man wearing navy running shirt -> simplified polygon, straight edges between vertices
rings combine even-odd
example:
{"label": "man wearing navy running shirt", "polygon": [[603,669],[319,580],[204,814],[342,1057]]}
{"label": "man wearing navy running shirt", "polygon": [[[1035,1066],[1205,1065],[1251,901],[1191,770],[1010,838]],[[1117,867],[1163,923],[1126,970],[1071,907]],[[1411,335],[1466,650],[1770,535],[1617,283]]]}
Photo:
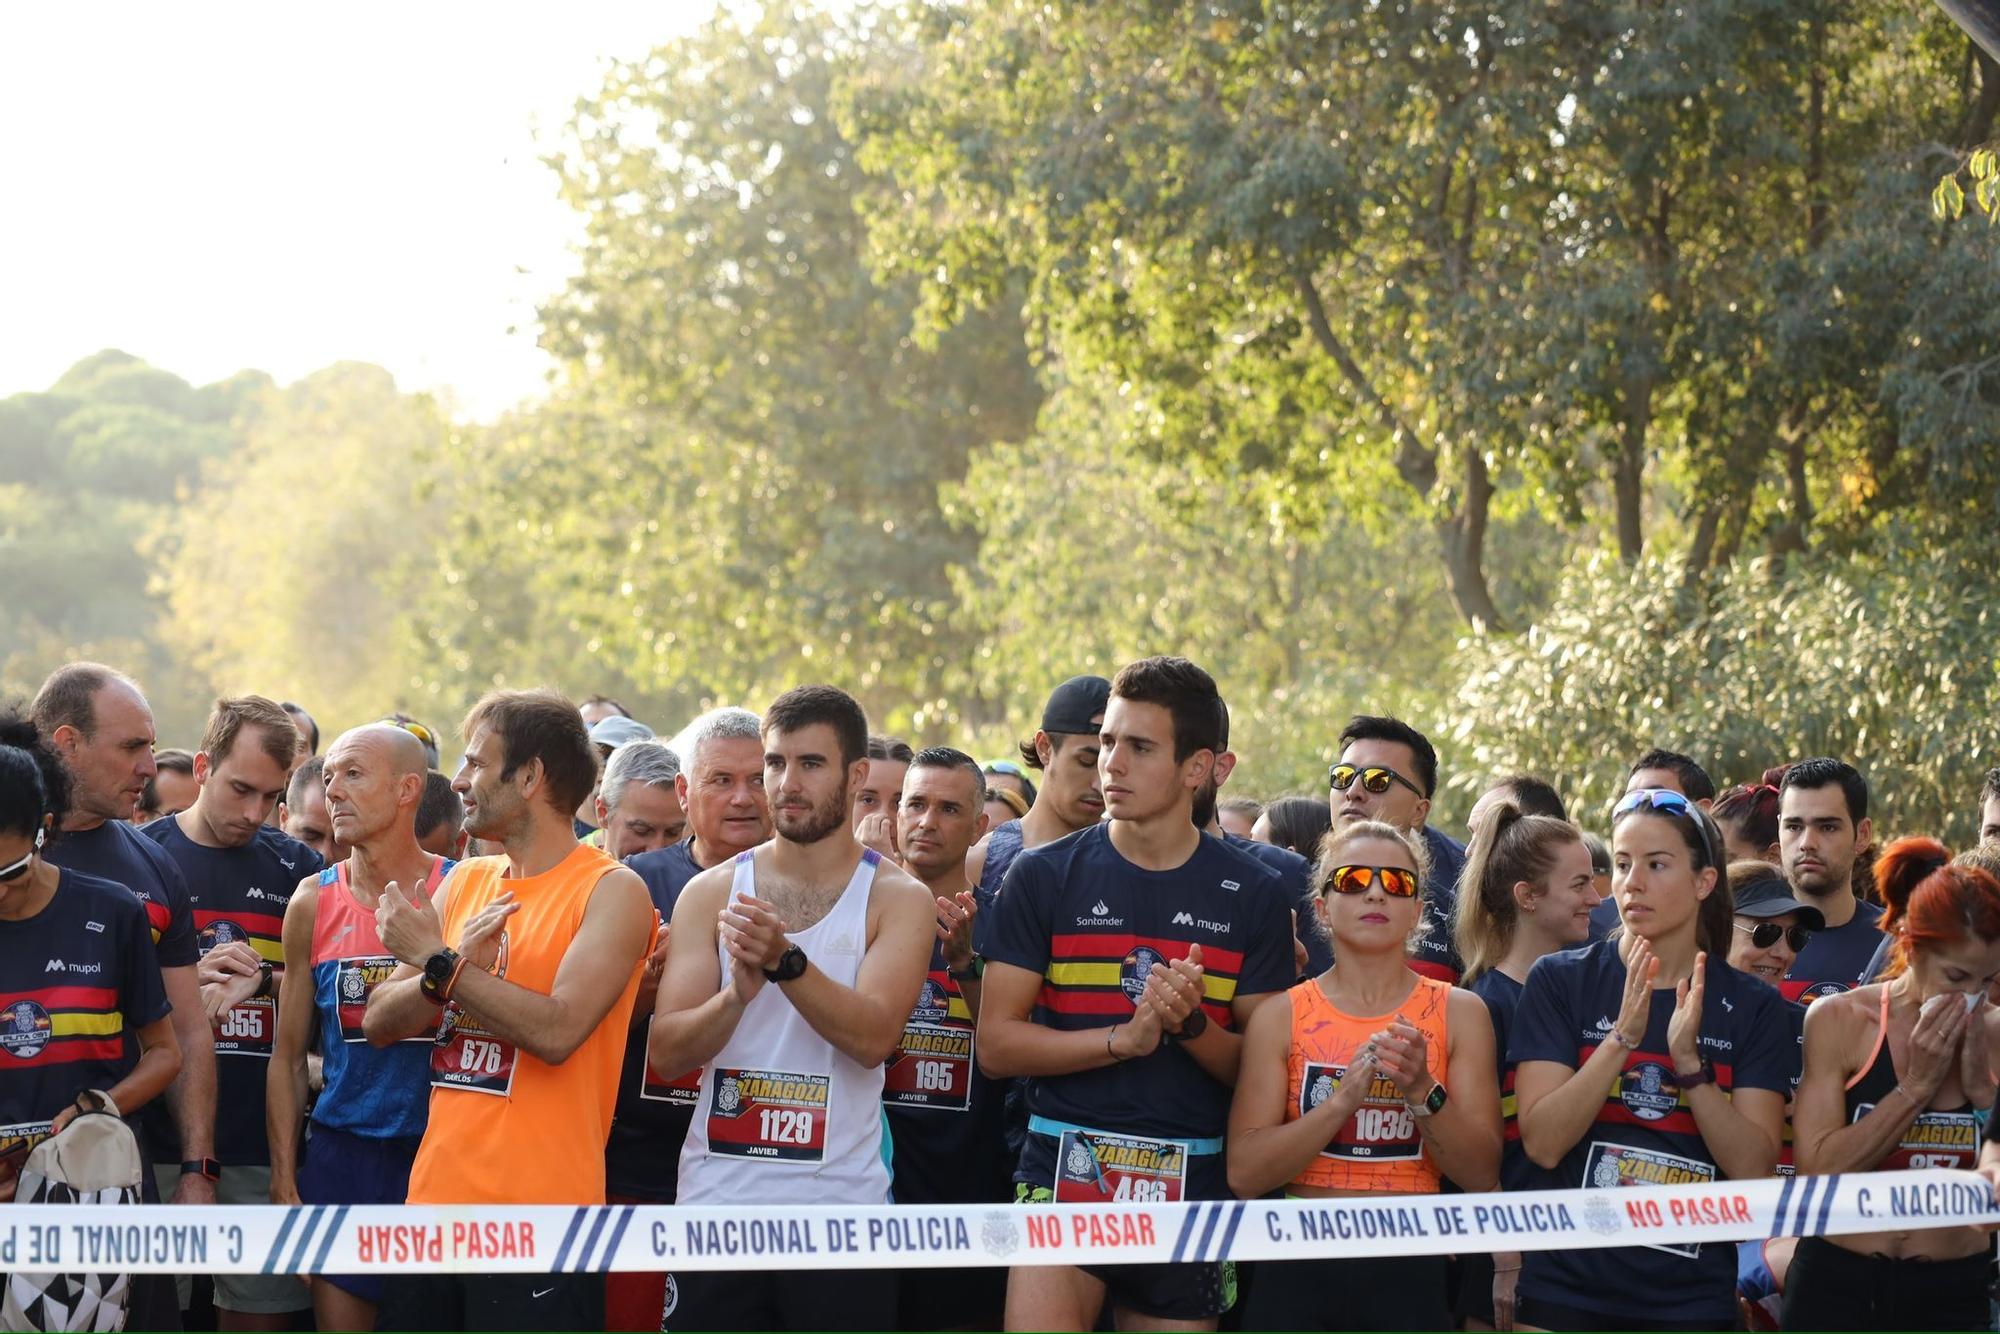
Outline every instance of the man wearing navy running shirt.
{"label": "man wearing navy running shirt", "polygon": [[[1170,1201],[1229,1198],[1221,1150],[1244,1025],[1253,1009],[1294,981],[1290,925],[1275,872],[1193,826],[1193,804],[1221,749],[1222,704],[1211,676],[1183,658],[1152,658],[1126,666],[1112,685],[1099,740],[1101,789],[1111,819],[1016,857],[994,905],[977,1029],[977,1055],[987,1075],[1028,1077],[1029,1132],[1013,1177],[1022,1202]],[[1010,1329],[1091,1329],[1108,1294],[1120,1329],[1210,1329],[1231,1303],[1233,1282],[1223,1265],[1211,1264],[1017,1267],[1009,1276],[1005,1325]]]}
{"label": "man wearing navy running shirt", "polygon": [[[154,821],[140,830],[178,865],[188,885],[202,956],[199,966],[203,1004],[213,1029],[219,1081],[214,1140],[222,1166],[215,1194],[222,1204],[267,1204],[271,1198],[266,1114],[267,1075],[276,1033],[277,1000],[284,986],[282,921],[300,879],[318,874],[325,864],[313,850],[264,823],[283,795],[302,741],[291,719],[274,700],[254,695],[216,701],[195,765],[199,791],[194,806],[174,817]],[[224,1330],[289,1329],[292,1313],[311,1308],[305,1287],[286,1275],[218,1275],[214,1276],[218,1327]]]}
{"label": "man wearing navy running shirt", "polygon": [[1820,996],[1852,989],[1869,981],[1872,961],[1882,940],[1879,924],[1883,909],[1858,897],[1853,882],[1857,858],[1872,840],[1867,784],[1855,767],[1833,758],[1815,757],[1789,766],[1781,785],[1779,835],[1784,874],[1797,898],[1821,911],[1825,924],[1798,954],[1779,987],[1786,999],[1808,1003]]}
{"label": "man wearing navy running shirt", "polygon": [[1341,755],[1330,773],[1330,811],[1336,827],[1362,819],[1383,820],[1423,839],[1430,862],[1423,885],[1425,927],[1411,955],[1411,968],[1420,973],[1455,985],[1464,967],[1452,943],[1452,924],[1459,878],[1465,863],[1465,847],[1426,822],[1438,781],[1438,756],[1430,740],[1398,718],[1356,715],[1340,733]]}

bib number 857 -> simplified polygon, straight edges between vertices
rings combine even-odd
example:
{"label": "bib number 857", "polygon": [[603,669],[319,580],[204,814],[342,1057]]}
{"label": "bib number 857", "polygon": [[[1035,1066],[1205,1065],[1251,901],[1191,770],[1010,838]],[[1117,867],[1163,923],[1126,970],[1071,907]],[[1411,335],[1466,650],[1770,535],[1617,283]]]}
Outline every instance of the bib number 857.
{"label": "bib number 857", "polygon": [[813,1119],[809,1112],[798,1110],[763,1108],[759,1110],[760,1136],[766,1143],[808,1145],[812,1143]]}

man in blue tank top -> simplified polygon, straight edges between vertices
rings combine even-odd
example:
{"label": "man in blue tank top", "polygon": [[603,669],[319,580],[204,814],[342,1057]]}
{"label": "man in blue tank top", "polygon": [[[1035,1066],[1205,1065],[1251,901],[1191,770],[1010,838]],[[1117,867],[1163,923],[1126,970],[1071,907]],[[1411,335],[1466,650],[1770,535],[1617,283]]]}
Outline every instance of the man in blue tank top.
{"label": "man in blue tank top", "polygon": [[[421,1037],[375,1050],[360,1029],[368,996],[397,966],[375,932],[374,914],[387,885],[436,887],[452,865],[418,846],[415,816],[424,796],[427,759],[420,740],[400,728],[384,722],[352,730],[337,738],[325,756],[323,791],[332,836],[350,852],[346,860],[299,883],[286,910],[281,934],[286,974],[312,983],[289,988],[281,998],[266,1092],[266,1117],[271,1163],[270,1201],[280,1204],[401,1204],[428,1115],[431,1042]],[[372,1329],[383,1284],[379,1275],[324,1275],[310,1289],[317,1322],[321,1329]],[[300,1133],[307,1095],[306,1059],[316,1019],[325,1080],[300,1151]]]}

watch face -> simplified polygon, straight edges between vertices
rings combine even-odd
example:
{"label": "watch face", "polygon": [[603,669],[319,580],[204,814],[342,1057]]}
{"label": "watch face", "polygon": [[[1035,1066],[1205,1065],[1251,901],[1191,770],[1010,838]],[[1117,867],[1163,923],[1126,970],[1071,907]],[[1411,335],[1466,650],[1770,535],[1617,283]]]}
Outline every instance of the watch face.
{"label": "watch face", "polygon": [[434,982],[441,983],[449,978],[452,968],[452,962],[448,955],[441,953],[430,956],[424,963],[424,974]]}

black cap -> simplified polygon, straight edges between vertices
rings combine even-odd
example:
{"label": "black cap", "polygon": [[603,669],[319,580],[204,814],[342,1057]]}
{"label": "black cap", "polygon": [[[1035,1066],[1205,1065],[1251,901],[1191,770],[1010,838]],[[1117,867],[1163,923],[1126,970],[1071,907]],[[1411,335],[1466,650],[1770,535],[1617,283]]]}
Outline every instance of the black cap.
{"label": "black cap", "polygon": [[1789,885],[1781,878],[1765,875],[1753,879],[1734,892],[1733,910],[1736,914],[1756,918],[1770,918],[1789,913],[1797,913],[1801,925],[1815,931],[1823,929],[1826,921],[1820,910],[1793,897]]}
{"label": "black cap", "polygon": [[1081,675],[1066,680],[1051,693],[1043,713],[1040,728],[1045,733],[1095,735],[1099,733],[1102,717],[1108,706],[1111,682],[1099,676]]}

